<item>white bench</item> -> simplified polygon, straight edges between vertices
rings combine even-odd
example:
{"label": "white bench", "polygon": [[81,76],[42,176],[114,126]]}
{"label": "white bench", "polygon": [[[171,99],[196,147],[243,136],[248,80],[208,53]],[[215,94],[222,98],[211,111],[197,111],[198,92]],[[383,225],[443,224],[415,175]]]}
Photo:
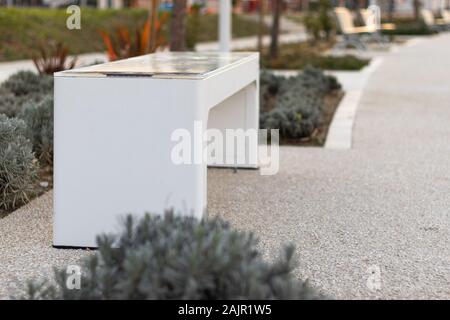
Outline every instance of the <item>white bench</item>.
{"label": "white bench", "polygon": [[[259,122],[259,57],[257,53],[159,53],[93,66],[55,73],[54,232],[54,246],[94,247],[97,233],[116,231],[119,216],[129,213],[141,215],[146,212],[159,214],[172,207],[176,213],[202,217],[207,207],[207,163],[173,164],[171,154],[176,143],[171,138],[175,130],[184,128],[193,134],[205,134],[207,127],[223,130],[228,128],[257,129]],[[214,165],[257,168],[257,141],[249,139],[246,143],[247,162],[230,164],[229,159],[234,159],[238,156],[228,149],[220,156],[229,160],[225,164],[208,163]]]}

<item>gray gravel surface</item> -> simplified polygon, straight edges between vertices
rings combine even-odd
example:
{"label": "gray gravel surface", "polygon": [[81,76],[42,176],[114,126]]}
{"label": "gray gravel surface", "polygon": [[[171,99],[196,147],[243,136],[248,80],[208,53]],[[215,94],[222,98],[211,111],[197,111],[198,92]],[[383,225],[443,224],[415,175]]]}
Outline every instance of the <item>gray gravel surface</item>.
{"label": "gray gravel surface", "polygon": [[49,192],[2,219],[0,219],[0,299],[6,299],[12,296],[17,296],[28,280],[35,279],[51,278],[53,274],[53,267],[64,267],[78,263],[80,258],[91,253],[85,250],[61,249],[53,249],[52,244],[52,192]]}
{"label": "gray gravel surface", "polygon": [[[374,73],[366,86],[358,111],[355,124],[353,149],[340,151],[311,148],[285,147],[281,149],[281,168],[276,176],[260,176],[255,172],[242,170],[235,174],[225,170],[211,171],[209,178],[209,208],[211,213],[221,215],[240,228],[252,230],[261,237],[261,246],[268,257],[273,257],[284,243],[289,242],[296,244],[299,260],[298,275],[309,280],[332,297],[349,299],[392,298],[450,298],[450,70],[450,35],[444,35],[430,38],[385,57],[384,63]],[[378,277],[380,286],[366,286],[374,276]]]}
{"label": "gray gravel surface", "polygon": [[[259,236],[261,248],[268,259],[274,258],[285,243],[296,244],[299,263],[296,273],[299,277],[306,279],[332,297],[348,299],[396,298],[450,298],[450,71],[450,35],[430,38],[414,46],[401,48],[398,52],[386,56],[384,62],[368,82],[358,112],[355,126],[353,150],[336,151],[317,148],[282,147],[280,151],[280,172],[274,176],[260,176],[257,171],[249,170],[210,169],[208,173],[209,193],[209,214],[222,216],[238,228],[253,231]],[[88,251],[52,249],[51,244],[51,225],[52,193],[50,192],[0,221],[0,297],[7,298],[19,280],[50,275],[52,265],[63,266],[77,262]],[[374,286],[367,286],[368,279],[380,280]]]}

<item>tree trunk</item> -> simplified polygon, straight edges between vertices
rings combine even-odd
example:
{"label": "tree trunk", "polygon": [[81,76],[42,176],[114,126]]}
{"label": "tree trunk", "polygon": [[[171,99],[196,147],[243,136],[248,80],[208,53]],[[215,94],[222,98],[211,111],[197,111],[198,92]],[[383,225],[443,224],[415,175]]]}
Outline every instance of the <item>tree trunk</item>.
{"label": "tree trunk", "polygon": [[258,21],[259,27],[258,25],[258,30],[257,47],[259,52],[262,53],[263,46],[262,41],[264,25],[265,0],[260,0],[259,3],[259,12]]}
{"label": "tree trunk", "polygon": [[420,20],[420,0],[413,0],[414,16],[414,17],[416,21]]}
{"label": "tree trunk", "polygon": [[302,11],[307,12],[309,11],[309,0],[302,0],[302,2],[301,7]]}
{"label": "tree trunk", "polygon": [[271,31],[271,39],[269,56],[270,60],[275,60],[278,56],[278,46],[280,23],[281,8],[282,4],[282,0],[274,0],[272,1],[273,5],[273,9],[272,7],[273,15],[273,21]]}
{"label": "tree trunk", "polygon": [[148,44],[149,47],[147,51],[152,53],[155,49],[156,41],[156,26],[157,14],[159,2],[158,0],[151,0],[150,10],[149,15],[150,13],[150,32]]}
{"label": "tree trunk", "polygon": [[173,3],[171,19],[170,26],[170,51],[186,51],[186,14],[187,0],[174,0]]}
{"label": "tree trunk", "polygon": [[395,8],[395,0],[389,0],[388,5],[388,20],[390,21],[394,20],[393,19]]}

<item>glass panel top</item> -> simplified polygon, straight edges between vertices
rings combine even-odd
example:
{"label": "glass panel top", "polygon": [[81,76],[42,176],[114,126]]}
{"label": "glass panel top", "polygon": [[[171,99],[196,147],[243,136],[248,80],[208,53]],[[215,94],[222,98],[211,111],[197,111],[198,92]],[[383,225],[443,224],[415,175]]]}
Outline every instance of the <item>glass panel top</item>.
{"label": "glass panel top", "polygon": [[161,52],[159,53],[151,54],[107,63],[81,68],[64,71],[60,75],[74,75],[87,76],[90,74],[95,75],[118,76],[153,76],[167,78],[202,78],[214,71],[228,66],[238,61],[249,57],[255,53],[247,52],[232,52],[228,53],[210,52]]}

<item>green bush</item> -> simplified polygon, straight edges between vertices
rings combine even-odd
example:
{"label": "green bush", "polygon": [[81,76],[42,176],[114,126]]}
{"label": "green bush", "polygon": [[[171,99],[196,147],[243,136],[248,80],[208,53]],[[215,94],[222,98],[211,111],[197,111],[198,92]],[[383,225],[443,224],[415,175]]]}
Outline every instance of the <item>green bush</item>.
{"label": "green bush", "polygon": [[302,69],[309,65],[319,69],[332,70],[360,70],[369,64],[370,59],[363,59],[352,55],[336,56],[331,56],[309,53],[302,53],[300,50],[297,52],[284,53],[282,48],[281,57],[273,62],[265,59],[262,60],[262,66],[268,68],[281,70],[285,69],[289,70]]}
{"label": "green bush", "polygon": [[188,15],[188,18],[186,22],[186,47],[190,50],[195,50],[195,47],[198,41],[199,31],[201,20],[200,11],[203,5],[194,3],[191,7],[190,12]]}
{"label": "green bush", "polygon": [[53,157],[53,95],[45,95],[39,103],[29,103],[25,105],[18,117],[25,121],[26,125],[26,135],[30,140],[32,142],[33,148],[39,160],[43,163],[51,164]]}
{"label": "green bush", "polygon": [[16,96],[11,92],[0,88],[0,114],[4,114],[10,117],[16,117],[23,109],[25,105],[33,103],[33,104],[37,103],[43,99],[43,94],[39,93],[32,93],[25,95],[20,96]]}
{"label": "green bush", "polygon": [[286,79],[283,77],[277,76],[271,72],[267,71],[268,70],[262,69],[260,75],[260,111],[265,112],[270,111],[273,107],[274,102],[275,104],[275,99],[278,93],[280,92],[282,84]]}
{"label": "green bush", "polygon": [[23,70],[16,73],[9,77],[6,81],[2,83],[1,88],[2,88],[11,92],[17,96],[27,95],[33,93],[47,93],[52,92],[53,88],[53,77],[51,76],[40,75],[30,71],[25,71]]}
{"label": "green bush", "polygon": [[280,136],[286,138],[303,138],[310,137],[314,131],[320,124],[320,116],[321,112],[320,105],[317,101],[306,99],[300,94],[295,92],[289,95],[284,95],[278,102],[274,109],[260,118],[265,129],[280,129]]}
{"label": "green bush", "polygon": [[326,40],[329,40],[333,32],[336,28],[334,20],[330,14],[330,10],[332,6],[331,1],[329,0],[319,0],[319,11],[318,18],[320,22],[322,30],[324,34]]}
{"label": "green bush", "polygon": [[306,67],[303,72],[294,77],[285,78],[276,76],[267,72],[263,72],[260,79],[261,87],[261,104],[260,127],[266,129],[279,129],[281,138],[291,138],[298,139],[310,137],[314,131],[320,124],[323,107],[323,99],[326,94],[333,90],[340,89],[340,85],[335,77],[325,75],[321,70],[311,67]]}
{"label": "green bush", "polygon": [[25,298],[30,299],[317,299],[322,297],[305,282],[296,280],[292,274],[294,249],[290,246],[286,248],[281,258],[272,263],[264,261],[256,246],[257,242],[251,233],[232,230],[227,223],[218,218],[200,221],[191,217],[181,217],[168,213],[164,217],[146,216],[139,220],[127,217],[124,224],[124,231],[118,236],[101,236],[97,238],[99,249],[98,253],[84,260],[86,270],[82,271],[81,286],[80,290],[70,290],[66,288],[67,273],[63,270],[57,271],[55,276],[56,284],[30,282]]}
{"label": "green bush", "polygon": [[284,44],[280,46],[279,58],[270,60],[266,55],[261,55],[261,64],[263,68],[278,69],[287,69],[289,70],[302,69],[309,65],[319,69],[332,70],[359,70],[369,64],[370,59],[365,59],[350,55],[338,56],[324,55],[323,52],[330,49],[331,42],[320,41],[313,46],[308,43],[294,43]]}
{"label": "green bush", "polygon": [[34,186],[37,176],[37,162],[33,155],[31,143],[25,138],[25,123],[21,120],[14,118],[9,118],[5,115],[0,115],[0,209],[8,211],[16,208],[29,201],[29,197],[34,193]]}
{"label": "green bush", "polygon": [[53,93],[53,77],[49,76],[44,76],[36,74],[30,71],[19,71],[11,76],[4,82],[0,86],[0,114],[5,114],[9,117],[14,117],[18,115],[26,104],[34,104],[40,102],[44,96]]}
{"label": "green bush", "polygon": [[314,66],[314,67],[327,70],[360,70],[364,67],[367,66],[370,60],[368,59],[363,59],[352,55],[336,56],[327,56],[315,55],[317,56],[312,56],[305,58],[303,65],[305,64]]}
{"label": "green bush", "polygon": [[303,21],[303,25],[304,25],[309,36],[313,41],[318,41],[321,39],[321,35],[322,27],[320,19],[315,15],[313,14],[309,14],[304,17]]}
{"label": "green bush", "polygon": [[13,93],[6,89],[0,87],[0,114],[4,114],[9,117],[14,117],[17,113],[20,108],[18,105],[18,102],[16,97]]}
{"label": "green bush", "polygon": [[[142,26],[148,15],[148,8],[137,8],[107,9],[99,10],[94,7],[82,7],[82,30],[69,30],[66,26],[67,14],[65,8],[23,7],[6,7],[0,5],[0,61],[24,59],[31,59],[35,53],[37,44],[45,44],[50,39],[57,42],[62,41],[65,45],[69,46],[70,54],[75,54],[104,51],[104,44],[97,30],[112,31],[119,27],[124,26],[131,30],[135,30],[138,26]],[[199,42],[217,40],[218,14],[200,14],[199,19],[198,34],[192,35],[190,27],[190,14],[187,19],[187,38],[195,38]],[[258,22],[248,18],[244,15],[234,14],[232,24],[233,37],[255,36],[259,27]],[[166,25],[162,29],[168,29],[170,18]],[[170,39],[167,33],[164,38]],[[269,28],[265,28],[266,33]]]}
{"label": "green bush", "polygon": [[392,21],[397,27],[393,30],[383,30],[382,33],[386,35],[428,35],[437,33],[437,31],[431,29],[421,20],[417,21],[412,19],[398,18]]}
{"label": "green bush", "polygon": [[313,41],[318,41],[323,39],[328,40],[331,38],[332,32],[336,29],[334,21],[330,15],[329,11],[331,7],[331,2],[328,0],[319,0],[317,4],[318,5],[317,10],[312,10],[303,18],[303,23],[308,33]]}

